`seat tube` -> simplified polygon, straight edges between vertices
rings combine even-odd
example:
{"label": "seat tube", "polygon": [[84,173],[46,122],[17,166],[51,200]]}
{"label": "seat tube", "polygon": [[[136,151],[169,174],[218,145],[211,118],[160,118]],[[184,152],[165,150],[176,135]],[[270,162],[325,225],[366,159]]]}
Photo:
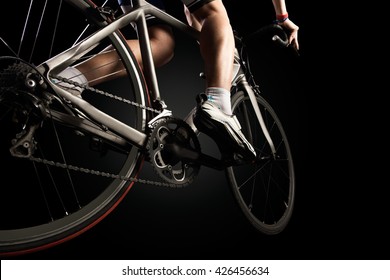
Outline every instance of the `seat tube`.
{"label": "seat tube", "polygon": [[[150,40],[144,11],[141,8],[142,15],[139,16],[136,22],[141,54],[142,56],[143,71],[149,90],[152,100],[160,100],[160,95],[154,63],[150,44]],[[138,0],[141,6],[144,5],[151,5],[143,0]]]}

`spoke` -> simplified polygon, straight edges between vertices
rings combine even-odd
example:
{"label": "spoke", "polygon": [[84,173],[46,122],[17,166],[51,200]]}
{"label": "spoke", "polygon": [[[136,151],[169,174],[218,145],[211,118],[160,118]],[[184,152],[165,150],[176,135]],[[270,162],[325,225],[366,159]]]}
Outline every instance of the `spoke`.
{"label": "spoke", "polygon": [[23,45],[24,38],[26,31],[28,22],[30,18],[32,5],[33,5],[33,0],[31,0],[30,3],[30,4],[26,18],[26,19],[22,33],[17,54],[17,57],[19,57],[22,45]]}
{"label": "spoke", "polygon": [[289,159],[278,159],[274,161],[276,162],[275,163],[278,168],[283,174],[286,178],[289,178],[290,177],[288,173],[286,173],[284,169],[280,166],[281,165],[277,163],[282,162],[284,163],[285,161],[288,166],[288,163]]}
{"label": "spoke", "polygon": [[40,33],[41,28],[46,9],[47,5],[47,0],[45,2],[41,16],[38,27],[35,37],[32,49],[31,50],[29,61],[31,63],[32,58],[35,48],[39,33]]}
{"label": "spoke", "polygon": [[[35,162],[32,162],[34,169],[41,191],[45,205],[50,217],[51,221],[54,221],[52,213],[50,209],[50,208],[47,197],[44,190],[41,178],[41,176],[40,176]],[[66,212],[65,208],[64,211]],[[62,202],[61,199],[60,201]]]}
{"label": "spoke", "polygon": [[[51,121],[52,125],[57,141],[58,146],[60,151],[63,162],[63,163],[67,165],[67,163],[62,147],[60,140],[60,138],[57,131],[56,126],[53,120],[53,117],[51,117]],[[68,169],[66,169],[68,179],[69,179],[70,184],[74,197],[79,208],[80,209],[81,209],[80,202],[79,204],[78,196],[76,192],[72,178],[72,177],[70,174],[70,170]]]}
{"label": "spoke", "polygon": [[73,44],[73,46],[77,44],[87,30],[90,26],[90,24],[88,24],[83,30],[77,38]]}
{"label": "spoke", "polygon": [[250,180],[255,176],[257,175],[257,173],[261,171],[265,166],[269,164],[270,160],[268,160],[258,169],[242,183],[238,186],[239,191],[241,188],[242,187]]}
{"label": "spoke", "polygon": [[[269,202],[269,193],[271,188],[272,174],[272,169],[273,165],[271,163],[270,168],[267,183],[265,186],[265,197],[266,197],[264,205],[264,216],[267,216],[267,213],[270,213],[272,217],[272,220],[275,221],[275,219],[273,215],[272,207]],[[266,210],[269,209],[269,211]]]}
{"label": "spoke", "polygon": [[58,24],[59,19],[62,6],[62,0],[61,0],[59,4],[58,10],[56,18],[54,30],[50,48],[49,52],[49,56],[48,58],[52,57],[52,52],[55,40],[55,35],[56,37]]}
{"label": "spoke", "polygon": [[248,209],[251,213],[252,212],[253,204],[253,200],[255,191],[256,187],[255,189],[256,183],[256,176],[253,180],[251,194],[250,203]]}
{"label": "spoke", "polygon": [[[272,164],[272,166],[276,165],[276,168],[281,171],[281,173],[287,178],[288,186],[287,191],[286,193],[286,188],[282,188],[278,182],[273,178],[272,179],[272,180],[275,186],[275,190],[276,188],[279,192],[279,193],[283,195],[283,201],[285,197],[286,198],[288,199],[290,191],[290,184],[291,182],[289,174],[286,173],[282,167],[278,164]],[[288,204],[285,200],[285,205],[288,206]]]}
{"label": "spoke", "polygon": [[[83,36],[86,31],[87,31],[90,26],[90,24],[87,24],[86,26],[77,38],[73,44],[73,46],[77,44]],[[104,7],[108,1],[109,0],[107,0],[100,6]]]}
{"label": "spoke", "polygon": [[[49,167],[49,165],[45,164],[46,169],[52,183],[55,191],[56,191],[57,196],[66,215],[68,215],[68,212],[64,203],[59,192],[57,185],[53,177],[53,175]],[[39,148],[40,152],[42,156],[42,158],[46,158],[45,157],[41,148]],[[38,175],[37,175],[38,177],[40,176]],[[50,210],[49,211],[50,213]],[[53,221],[53,218],[52,219]]]}
{"label": "spoke", "polygon": [[7,48],[17,57],[19,57],[17,53],[8,45],[2,37],[0,37],[0,39]]}

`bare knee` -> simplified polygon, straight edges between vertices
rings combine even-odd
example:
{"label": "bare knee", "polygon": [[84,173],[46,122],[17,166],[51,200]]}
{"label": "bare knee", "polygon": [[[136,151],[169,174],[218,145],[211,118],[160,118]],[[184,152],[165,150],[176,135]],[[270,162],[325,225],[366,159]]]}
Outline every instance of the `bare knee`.
{"label": "bare knee", "polygon": [[209,18],[216,17],[220,20],[224,20],[227,24],[229,21],[228,15],[226,10],[221,0],[216,0],[208,3],[204,5],[192,13],[191,17],[198,22],[196,23],[202,25],[203,25],[203,22]]}

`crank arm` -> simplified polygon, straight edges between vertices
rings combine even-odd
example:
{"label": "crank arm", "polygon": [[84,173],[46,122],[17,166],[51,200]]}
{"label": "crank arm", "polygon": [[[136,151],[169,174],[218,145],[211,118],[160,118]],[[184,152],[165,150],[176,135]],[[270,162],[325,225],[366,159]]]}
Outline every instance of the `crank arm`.
{"label": "crank arm", "polygon": [[195,150],[180,146],[176,144],[165,144],[164,149],[168,152],[174,155],[175,157],[184,161],[188,161],[197,163],[204,166],[212,168],[218,170],[222,170],[228,166],[224,161],[197,151]]}

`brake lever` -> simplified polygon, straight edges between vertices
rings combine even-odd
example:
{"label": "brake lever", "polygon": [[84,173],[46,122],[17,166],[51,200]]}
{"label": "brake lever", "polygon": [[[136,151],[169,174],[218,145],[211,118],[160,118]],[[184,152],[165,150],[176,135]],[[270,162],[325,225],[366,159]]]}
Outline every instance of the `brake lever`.
{"label": "brake lever", "polygon": [[283,39],[279,36],[278,35],[274,35],[272,38],[272,40],[283,47],[290,47],[294,52],[297,56],[300,56],[299,51],[288,42],[288,38],[287,36]]}

